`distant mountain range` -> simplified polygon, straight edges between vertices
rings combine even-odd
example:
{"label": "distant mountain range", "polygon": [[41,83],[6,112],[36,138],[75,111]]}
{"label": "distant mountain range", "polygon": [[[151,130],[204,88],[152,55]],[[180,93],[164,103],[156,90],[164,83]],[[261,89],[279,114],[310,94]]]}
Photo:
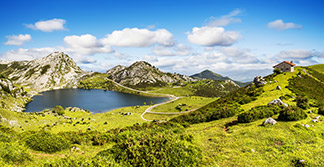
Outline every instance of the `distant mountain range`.
{"label": "distant mountain range", "polygon": [[231,78],[222,76],[222,75],[215,73],[209,70],[205,70],[201,72],[190,76],[190,77],[198,79],[209,79],[222,81],[227,80],[231,80],[241,87],[243,87],[249,84],[251,82],[243,82],[232,80]]}
{"label": "distant mountain range", "polygon": [[[72,58],[71,58],[66,54],[62,52],[54,52],[43,58],[29,61],[13,61],[9,62],[3,61],[0,62],[0,75],[11,80],[14,83],[39,91],[44,91],[53,89],[72,88],[77,88],[80,82],[84,79],[94,75],[94,73],[90,72],[86,72],[81,69],[77,65]],[[180,85],[184,82],[192,82],[203,78],[221,81],[232,80],[228,77],[225,77],[207,70],[189,77],[189,76],[176,73],[166,73],[159,70],[159,69],[145,61],[138,61],[127,67],[119,65],[105,72],[109,74],[109,78],[123,85],[135,88],[158,87],[165,86],[169,84]],[[246,83],[235,81],[234,82],[240,86],[245,85]]]}

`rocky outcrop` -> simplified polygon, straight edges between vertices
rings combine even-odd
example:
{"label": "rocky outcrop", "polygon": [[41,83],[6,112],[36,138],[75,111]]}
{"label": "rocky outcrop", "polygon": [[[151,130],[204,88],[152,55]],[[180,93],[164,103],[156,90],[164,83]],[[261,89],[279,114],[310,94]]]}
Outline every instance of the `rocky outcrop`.
{"label": "rocky outcrop", "polygon": [[288,104],[285,103],[280,100],[282,99],[274,99],[274,100],[268,103],[268,105],[274,104],[285,105],[283,106],[288,107]]}
{"label": "rocky outcrop", "polygon": [[269,124],[273,125],[277,123],[277,121],[272,118],[268,118],[261,124],[264,125]]}
{"label": "rocky outcrop", "polygon": [[124,85],[135,86],[161,86],[166,84],[167,83],[174,83],[184,81],[194,81],[194,79],[188,76],[179,74],[164,73],[157,68],[148,63],[144,61],[138,61],[129,66],[130,67],[117,66],[107,71],[106,73],[110,75],[110,79],[114,80],[114,81]]}
{"label": "rocky outcrop", "polygon": [[38,91],[43,91],[52,89],[71,88],[76,88],[78,84],[80,79],[90,74],[80,69],[72,59],[67,55],[62,52],[54,52],[47,56],[40,59],[29,61],[14,61],[7,64],[1,64],[1,73],[16,83],[27,86]]}
{"label": "rocky outcrop", "polygon": [[14,86],[14,85],[11,80],[4,78],[0,78],[0,95],[1,97],[5,96],[22,97],[27,95],[27,93],[22,87],[18,87]]}
{"label": "rocky outcrop", "polygon": [[262,76],[258,76],[254,78],[253,83],[257,86],[255,87],[259,87],[266,84],[267,83],[263,77]]}

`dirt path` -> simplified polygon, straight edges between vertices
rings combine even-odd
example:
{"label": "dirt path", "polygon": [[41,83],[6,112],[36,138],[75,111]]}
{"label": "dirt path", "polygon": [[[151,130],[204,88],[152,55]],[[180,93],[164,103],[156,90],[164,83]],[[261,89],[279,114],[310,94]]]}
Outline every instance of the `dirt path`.
{"label": "dirt path", "polygon": [[188,111],[178,112],[152,112],[151,110],[156,107],[162,105],[178,100],[180,97],[175,96],[170,94],[154,93],[146,91],[137,90],[120,84],[110,79],[108,79],[117,85],[123,88],[133,91],[142,93],[149,94],[157,96],[171,97],[172,99],[168,101],[151,106],[144,111],[141,115],[141,118],[146,121],[154,121],[152,120],[148,120],[143,117],[146,113],[157,114],[165,115],[169,115],[173,114],[173,115],[186,113],[197,110],[198,108],[197,109],[193,109]]}

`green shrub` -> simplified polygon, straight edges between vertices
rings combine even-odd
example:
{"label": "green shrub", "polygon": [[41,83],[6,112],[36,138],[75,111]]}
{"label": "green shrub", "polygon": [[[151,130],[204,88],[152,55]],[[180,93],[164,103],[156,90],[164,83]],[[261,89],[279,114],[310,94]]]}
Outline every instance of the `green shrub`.
{"label": "green shrub", "polygon": [[112,158],[108,157],[96,156],[97,157],[90,158],[78,157],[76,158],[66,157],[54,162],[47,162],[42,165],[45,167],[102,167],[100,166],[109,167],[121,167],[125,165],[123,165],[117,164]]}
{"label": "green shrub", "polygon": [[309,102],[308,98],[300,96],[298,96],[296,100],[297,104],[298,107],[304,109],[308,109],[309,107]]}
{"label": "green shrub", "polygon": [[324,106],[320,106],[318,109],[318,114],[324,115]]}
{"label": "green shrub", "polygon": [[43,66],[41,69],[41,74],[45,74],[48,70],[50,67],[50,65],[45,65],[47,66]]}
{"label": "green shrub", "polygon": [[273,72],[276,74],[281,74],[282,73],[280,69],[278,68],[274,68]]}
{"label": "green shrub", "polygon": [[123,163],[127,166],[198,166],[200,161],[202,157],[201,150],[196,146],[192,144],[186,140],[187,138],[183,139],[182,140],[180,136],[173,133],[165,132],[166,131],[159,132],[148,130],[150,132],[144,131],[137,132],[131,131],[126,131],[118,135],[120,136],[118,142],[110,149],[99,152],[96,156],[107,157],[111,157],[118,163]]}
{"label": "green shrub", "polygon": [[216,103],[211,103],[203,107],[198,110],[179,116],[170,120],[172,122],[180,123],[183,124],[187,123],[191,124],[203,122],[207,122],[220,119],[222,118],[226,118],[234,116],[236,114],[241,111],[239,104],[235,103],[226,103],[222,104]]}
{"label": "green shrub", "polygon": [[294,121],[301,120],[307,118],[307,114],[302,110],[299,108],[295,106],[291,106],[284,108],[280,113],[278,119],[284,121]]}
{"label": "green shrub", "polygon": [[253,108],[248,111],[242,113],[238,115],[238,122],[241,123],[247,123],[255,121],[259,119],[266,118],[270,117],[279,113],[282,108],[278,105],[274,105],[276,104],[272,105],[257,106]]}
{"label": "green shrub", "polygon": [[25,147],[22,146],[15,143],[1,142],[0,143],[0,157],[2,158],[4,162],[8,163],[12,163],[16,164],[17,163],[21,163],[27,160],[30,160],[30,155]]}
{"label": "green shrub", "polygon": [[32,149],[38,151],[43,151],[48,153],[52,153],[63,150],[64,149],[69,148],[70,144],[70,143],[60,136],[53,134],[45,132],[38,132],[38,133],[28,136],[26,140],[26,145]]}
{"label": "green shrub", "polygon": [[59,106],[55,106],[53,109],[53,113],[57,113],[59,115],[64,115],[65,113],[64,108],[63,107],[58,105]]}

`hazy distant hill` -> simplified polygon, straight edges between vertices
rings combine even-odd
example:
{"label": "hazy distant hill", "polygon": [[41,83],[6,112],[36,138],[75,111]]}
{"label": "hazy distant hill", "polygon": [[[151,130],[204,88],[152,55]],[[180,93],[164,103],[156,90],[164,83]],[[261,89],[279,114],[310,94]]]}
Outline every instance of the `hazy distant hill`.
{"label": "hazy distant hill", "polygon": [[231,80],[235,82],[235,83],[241,87],[242,87],[250,83],[251,82],[245,82],[235,81],[228,77],[225,77],[219,74],[213,72],[209,70],[205,70],[201,72],[190,76],[190,77],[204,79],[221,80],[219,81],[227,80]]}

